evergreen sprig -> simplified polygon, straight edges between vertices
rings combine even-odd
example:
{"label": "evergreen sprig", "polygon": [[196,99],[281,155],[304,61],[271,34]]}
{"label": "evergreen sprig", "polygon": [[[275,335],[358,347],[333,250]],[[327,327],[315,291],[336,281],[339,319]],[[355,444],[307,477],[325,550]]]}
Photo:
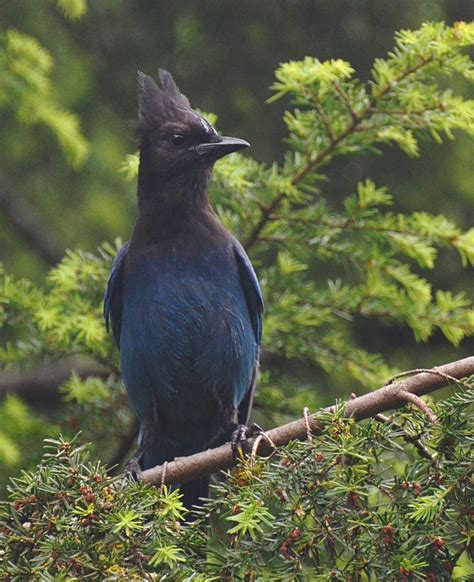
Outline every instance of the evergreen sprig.
{"label": "evergreen sprig", "polygon": [[[51,130],[70,163],[75,166],[79,166],[85,162],[89,153],[89,144],[81,132],[78,117],[59,105],[54,95],[51,79],[53,61],[49,52],[33,37],[14,29],[10,29],[0,34],[0,108],[7,107],[15,111],[18,119],[25,124],[43,124]],[[84,0],[60,0],[58,3],[67,15],[72,18],[79,17],[85,4]]]}

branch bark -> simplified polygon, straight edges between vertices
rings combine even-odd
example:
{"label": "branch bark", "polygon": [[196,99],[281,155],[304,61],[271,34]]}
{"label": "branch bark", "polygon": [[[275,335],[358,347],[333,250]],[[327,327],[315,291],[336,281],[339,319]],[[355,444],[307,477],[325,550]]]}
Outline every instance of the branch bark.
{"label": "branch bark", "polygon": [[[406,404],[406,397],[400,396],[400,393],[409,393],[419,397],[439,389],[450,382],[450,378],[460,380],[474,374],[474,357],[470,357],[434,368],[429,372],[424,372],[395,383],[390,383],[375,391],[347,401],[345,405],[345,416],[352,417],[358,421],[372,417],[389,410],[401,407]],[[218,471],[230,468],[235,464],[230,443],[227,443],[219,447],[186,457],[177,458],[171,462],[143,471],[144,480],[154,485],[184,483]],[[265,434],[276,447],[282,446],[293,440],[306,439],[308,432],[308,422],[311,432],[317,433],[321,426],[319,422],[314,416],[308,416],[268,431]],[[262,439],[259,453],[268,453],[269,447],[266,439]],[[332,406],[326,410],[334,411],[336,407]]]}

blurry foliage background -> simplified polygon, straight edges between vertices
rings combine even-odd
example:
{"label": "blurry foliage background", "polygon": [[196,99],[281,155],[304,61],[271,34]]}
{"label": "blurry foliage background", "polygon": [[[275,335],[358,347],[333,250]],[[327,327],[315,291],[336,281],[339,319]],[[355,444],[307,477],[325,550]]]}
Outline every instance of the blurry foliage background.
{"label": "blurry foliage background", "polygon": [[[332,3],[309,0],[264,1],[199,0],[174,2],[102,0],[90,3],[81,20],[65,19],[53,2],[22,1],[13,3],[2,0],[0,7],[2,29],[14,28],[34,36],[53,57],[54,96],[59,104],[77,114],[90,147],[89,157],[79,169],[66,164],[52,132],[43,126],[19,125],[10,108],[1,108],[0,158],[2,187],[16,197],[26,198],[39,210],[48,228],[52,228],[60,246],[94,251],[99,243],[119,236],[127,238],[135,218],[134,184],[125,182],[117,170],[126,154],[135,150],[125,123],[136,116],[136,69],[155,75],[158,66],[169,69],[195,107],[218,114],[219,128],[227,134],[244,137],[252,143],[252,156],[266,162],[281,159],[285,134],[282,113],[288,103],[265,104],[276,66],[281,62],[311,56],[348,59],[361,79],[367,78],[373,59],[392,48],[394,30],[417,27],[426,20],[469,20],[474,11],[469,0],[402,2],[341,0]],[[467,138],[463,138],[439,148],[428,143],[420,161],[411,159],[394,149],[381,162],[372,156],[335,161],[329,191],[340,198],[353,189],[355,182],[369,174],[376,183],[383,183],[394,193],[399,210],[431,209],[451,215],[462,228],[471,224],[474,215],[473,166],[469,162],[472,151]],[[40,280],[46,267],[2,217],[0,257],[10,271]],[[446,264],[439,277],[455,277],[454,267]]]}
{"label": "blurry foliage background", "polygon": [[[281,161],[286,145],[282,114],[289,102],[284,99],[270,105],[265,104],[278,63],[311,55],[320,59],[341,58],[350,61],[361,80],[367,79],[374,57],[384,55],[393,45],[394,30],[417,27],[427,20],[471,20],[474,10],[469,0],[400,1],[396,3],[383,0],[326,2],[310,0],[263,1],[199,0],[174,2],[97,0],[86,5],[80,0],[58,2],[27,0],[9,2],[2,0],[0,6],[2,42],[6,43],[8,29],[32,36],[48,53],[32,45],[31,52],[38,61],[38,77],[52,75],[49,88],[40,79],[38,89],[44,92],[44,119],[50,111],[77,115],[84,140],[79,150],[68,151],[68,136],[55,134],[43,123],[34,123],[25,100],[22,118],[17,117],[18,104],[0,101],[0,259],[7,271],[41,283],[49,266],[70,247],[93,252],[103,240],[128,239],[136,216],[135,182],[127,182],[119,171],[122,161],[136,149],[125,123],[136,116],[136,69],[155,75],[158,66],[169,69],[194,106],[217,113],[219,130],[251,141],[253,157],[262,162]],[[394,198],[394,211],[428,210],[451,217],[463,230],[472,226],[474,214],[474,171],[472,142],[463,134],[455,141],[438,146],[430,142],[421,145],[421,159],[410,158],[395,148],[388,148],[383,158],[372,155],[337,158],[328,170],[331,181],[323,186],[326,197],[336,202],[354,191],[356,182],[368,177],[388,187]],[[401,369],[432,365],[452,359],[453,347],[437,332],[428,345],[417,345],[409,329],[365,319],[354,325],[355,340],[368,350],[382,353],[390,364]],[[36,460],[41,438],[58,430],[60,414],[49,401],[32,403],[42,414],[33,426],[22,402],[13,396],[0,403],[3,434],[23,438],[25,454],[22,464]],[[314,370],[289,363],[288,378],[298,375],[299,383],[320,388],[319,403],[331,403],[349,388]],[[462,269],[461,263],[442,251],[431,279],[435,286],[455,291],[469,288],[469,272]],[[27,240],[13,218],[19,214],[35,224],[35,230],[50,252],[38,251],[37,241]],[[0,458],[7,473],[20,461],[11,448],[11,458]],[[455,357],[469,353],[469,342],[464,342]],[[454,89],[461,94],[468,90],[458,78]],[[312,275],[322,281],[330,275],[322,270]],[[68,118],[71,133],[78,130],[74,118]],[[18,99],[27,99],[19,86]]]}

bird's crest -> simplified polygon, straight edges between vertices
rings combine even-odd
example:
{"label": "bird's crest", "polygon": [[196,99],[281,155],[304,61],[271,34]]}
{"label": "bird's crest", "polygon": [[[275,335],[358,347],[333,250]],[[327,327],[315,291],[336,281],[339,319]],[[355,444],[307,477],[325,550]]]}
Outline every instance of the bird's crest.
{"label": "bird's crest", "polygon": [[181,93],[170,73],[164,69],[159,69],[159,76],[161,87],[157,85],[153,78],[139,71],[137,76],[138,86],[138,123],[135,125],[139,135],[143,136],[149,131],[157,128],[167,121],[181,117],[186,113],[192,111],[189,101],[185,95]]}

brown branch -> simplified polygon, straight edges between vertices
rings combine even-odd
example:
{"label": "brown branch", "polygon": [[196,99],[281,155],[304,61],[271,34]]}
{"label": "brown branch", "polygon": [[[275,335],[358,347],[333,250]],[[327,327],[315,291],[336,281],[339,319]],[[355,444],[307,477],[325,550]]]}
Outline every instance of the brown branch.
{"label": "brown branch", "polygon": [[252,247],[257,241],[261,232],[267,223],[271,214],[279,207],[282,200],[285,196],[285,192],[280,192],[269,205],[263,208],[262,207],[261,216],[259,220],[243,244],[246,250]]}
{"label": "brown branch", "polygon": [[[0,373],[0,400],[6,393],[14,393],[30,403],[43,403],[59,400],[59,387],[70,378],[73,371],[82,379],[90,377],[108,378],[112,373],[120,377],[120,370],[108,365],[78,360],[74,357],[67,357],[48,364],[24,369],[6,369]],[[282,370],[301,370],[303,365],[308,374],[313,373],[315,369],[315,365],[309,362],[287,357],[283,352],[271,352],[264,349],[260,355],[260,364],[265,367],[270,367]]]}
{"label": "brown branch", "polygon": [[69,379],[73,371],[82,379],[92,376],[106,378],[110,375],[111,371],[104,367],[93,363],[81,362],[74,358],[66,358],[53,364],[32,368],[25,371],[12,370],[8,370],[0,374],[0,399],[4,394],[11,393],[16,393],[29,402],[38,402],[42,403],[53,400],[57,400],[58,396],[58,389],[65,381]]}
{"label": "brown branch", "polygon": [[[446,383],[446,378],[438,374],[426,373],[421,373],[400,382],[387,385],[375,391],[354,399],[349,400],[345,405],[345,416],[353,418],[358,421],[375,416],[385,411],[398,408],[406,404],[406,400],[399,394],[404,392],[422,396],[443,387]],[[226,443],[218,448],[212,449],[190,456],[177,458],[171,462],[167,463],[165,483],[183,483],[213,473],[230,468],[235,464],[230,443]],[[307,439],[308,431],[308,421],[312,433],[317,433],[321,428],[321,423],[313,416],[308,416],[268,431],[265,434],[276,447],[282,446],[293,440]],[[449,363],[435,368],[438,372],[459,380],[474,374],[474,357],[469,357],[464,359]],[[156,466],[143,472],[143,479],[150,483],[160,487],[163,477],[163,466]],[[262,441],[261,453],[268,453],[271,449]],[[330,412],[335,412],[335,406],[325,409]]]}
{"label": "brown branch", "polygon": [[8,191],[5,187],[0,176],[0,212],[5,215],[10,224],[35,253],[36,252],[48,265],[54,266],[63,258],[65,246],[61,240],[56,235],[54,230],[36,207],[24,198]]}
{"label": "brown branch", "polygon": [[436,414],[432,410],[420,397],[404,390],[400,390],[398,394],[400,398],[406,401],[411,403],[422,411],[426,416],[432,423],[437,423],[438,421]]}
{"label": "brown branch", "polygon": [[403,439],[407,442],[414,445],[422,457],[433,462],[434,458],[425,447],[420,440],[419,436],[413,435],[406,431],[402,425],[396,422],[392,419],[382,414],[377,414],[374,418],[378,421],[400,432]]}

